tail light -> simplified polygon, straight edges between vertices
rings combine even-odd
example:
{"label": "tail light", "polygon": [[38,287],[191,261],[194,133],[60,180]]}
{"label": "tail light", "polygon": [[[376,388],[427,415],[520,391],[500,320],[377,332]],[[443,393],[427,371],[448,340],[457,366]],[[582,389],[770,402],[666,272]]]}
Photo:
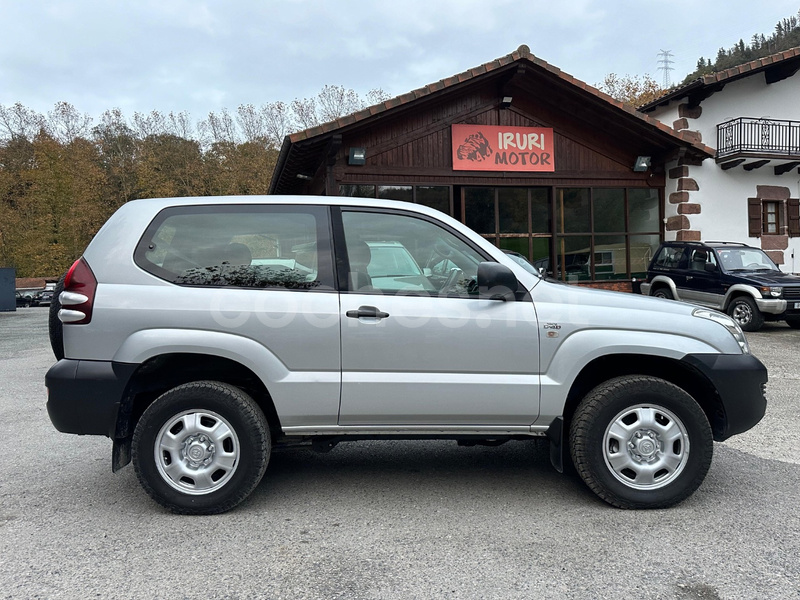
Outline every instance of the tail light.
{"label": "tail light", "polygon": [[81,258],[74,263],[67,273],[64,283],[64,289],[59,298],[62,307],[58,314],[60,320],[66,324],[87,324],[91,322],[93,305],[97,284],[96,278],[85,259]]}

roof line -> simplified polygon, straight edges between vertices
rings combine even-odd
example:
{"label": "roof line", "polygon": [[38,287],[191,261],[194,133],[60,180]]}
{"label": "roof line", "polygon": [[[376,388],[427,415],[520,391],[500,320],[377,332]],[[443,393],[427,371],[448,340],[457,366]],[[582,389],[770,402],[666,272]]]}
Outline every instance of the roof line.
{"label": "roof line", "polygon": [[528,46],[523,44],[514,52],[452,76],[446,78],[332,121],[325,123],[288,135],[284,141],[284,147],[287,141],[291,144],[329,133],[346,126],[355,124],[385,111],[401,106],[428,95],[458,85],[482,75],[522,60],[526,60],[554,76],[598,98],[682,142],[710,156],[714,156],[715,150],[690,138],[690,132],[679,132],[655,119],[638,111],[635,106],[618,101],[609,95],[533,55]]}
{"label": "roof line", "polygon": [[720,71],[702,76],[674,89],[667,92],[658,98],[637,108],[641,112],[649,111],[657,106],[682,98],[690,92],[703,87],[714,85],[754,75],[789,60],[800,56],[800,46],[779,52]]}

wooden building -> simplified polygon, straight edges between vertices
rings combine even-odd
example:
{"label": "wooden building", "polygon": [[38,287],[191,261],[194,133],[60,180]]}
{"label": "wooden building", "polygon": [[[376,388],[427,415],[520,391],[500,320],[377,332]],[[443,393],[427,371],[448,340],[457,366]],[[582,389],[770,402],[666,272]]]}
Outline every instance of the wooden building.
{"label": "wooden building", "polygon": [[679,133],[533,56],[525,45],[512,54],[329,123],[290,135],[285,139],[272,180],[270,193],[377,197],[426,204],[448,213],[503,248],[519,252],[561,280],[630,291],[632,278],[643,277],[650,256],[664,236],[665,163],[698,164],[715,153],[686,132]]}

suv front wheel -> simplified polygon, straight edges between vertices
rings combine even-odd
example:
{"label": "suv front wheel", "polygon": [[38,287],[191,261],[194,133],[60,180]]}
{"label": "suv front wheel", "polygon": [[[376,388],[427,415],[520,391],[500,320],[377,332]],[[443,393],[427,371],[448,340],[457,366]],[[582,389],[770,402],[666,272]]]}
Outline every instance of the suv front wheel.
{"label": "suv front wheel", "polygon": [[764,318],[753,299],[747,296],[740,296],[732,300],[728,308],[728,313],[740,326],[742,330],[750,332],[759,330],[762,326],[764,322]]}
{"label": "suv front wheel", "polygon": [[132,458],[140,483],[153,499],[174,512],[184,514],[217,514],[231,509],[244,500],[259,483],[266,469],[271,449],[271,442],[268,424],[262,411],[251,397],[235,386],[213,381],[199,381],[178,386],[161,395],[145,411],[135,429],[132,445]]}
{"label": "suv front wheel", "polygon": [[681,388],[657,377],[632,375],[612,379],[597,386],[585,397],[576,410],[570,429],[570,444],[573,462],[584,482],[602,499],[615,506],[628,509],[645,508],[665,508],[681,502],[695,491],[703,481],[711,463],[713,451],[713,437],[707,417],[695,400]]}

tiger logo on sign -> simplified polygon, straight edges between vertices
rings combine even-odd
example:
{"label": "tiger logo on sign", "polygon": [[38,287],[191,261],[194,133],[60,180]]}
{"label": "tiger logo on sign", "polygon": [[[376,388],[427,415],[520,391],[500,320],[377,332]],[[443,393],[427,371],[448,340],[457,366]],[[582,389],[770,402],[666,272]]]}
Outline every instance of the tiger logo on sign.
{"label": "tiger logo on sign", "polygon": [[487,139],[482,133],[478,132],[467,137],[464,142],[457,149],[457,155],[459,159],[480,162],[487,159],[491,155],[493,151]]}

